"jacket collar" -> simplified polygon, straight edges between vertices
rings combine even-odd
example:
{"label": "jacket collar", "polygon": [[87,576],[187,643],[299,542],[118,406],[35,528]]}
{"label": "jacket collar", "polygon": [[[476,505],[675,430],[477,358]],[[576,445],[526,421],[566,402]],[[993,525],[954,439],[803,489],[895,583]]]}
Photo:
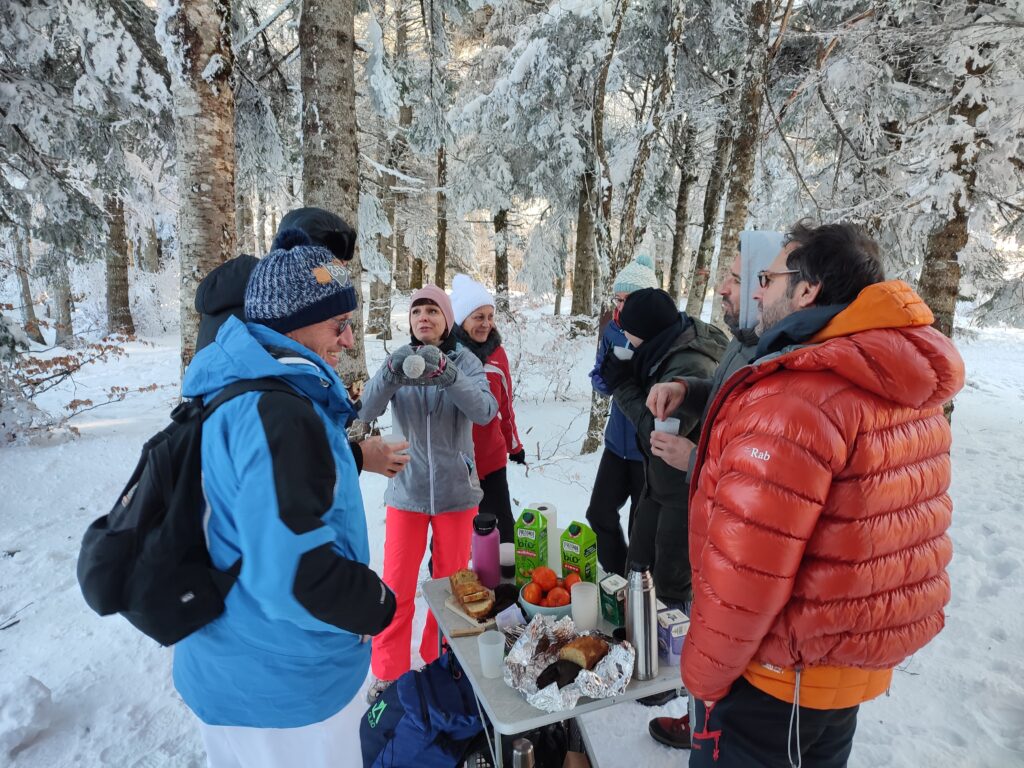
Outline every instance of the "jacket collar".
{"label": "jacket collar", "polygon": [[477,342],[470,337],[461,326],[456,326],[454,330],[454,335],[459,343],[466,348],[479,359],[482,364],[486,364],[487,361],[497,348],[501,345],[502,341],[500,334],[496,328],[492,328],[486,340],[482,343]]}

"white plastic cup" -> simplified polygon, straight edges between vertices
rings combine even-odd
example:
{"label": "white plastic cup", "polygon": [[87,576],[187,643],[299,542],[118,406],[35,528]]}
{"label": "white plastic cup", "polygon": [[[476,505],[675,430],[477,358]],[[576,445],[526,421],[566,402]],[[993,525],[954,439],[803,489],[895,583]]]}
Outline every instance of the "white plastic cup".
{"label": "white plastic cup", "polygon": [[634,350],[626,347],[614,346],[612,351],[616,358],[623,361],[629,361],[634,355]]}
{"label": "white plastic cup", "polygon": [[664,420],[654,419],[654,431],[676,435],[678,435],[681,424],[678,418],[670,417]]}
{"label": "white plastic cup", "polygon": [[[390,433],[381,435],[382,441],[386,444],[392,445],[404,442],[408,442],[406,436],[400,432],[394,430]],[[408,449],[403,449],[400,453],[407,453]]]}
{"label": "white plastic cup", "polygon": [[597,585],[590,582],[582,581],[571,585],[571,612],[574,624],[578,632],[584,632],[596,629],[599,611],[599,589]]}
{"label": "white plastic cup", "polygon": [[498,678],[502,676],[505,642],[504,636],[501,632],[490,630],[477,636],[482,674],[487,678]]}

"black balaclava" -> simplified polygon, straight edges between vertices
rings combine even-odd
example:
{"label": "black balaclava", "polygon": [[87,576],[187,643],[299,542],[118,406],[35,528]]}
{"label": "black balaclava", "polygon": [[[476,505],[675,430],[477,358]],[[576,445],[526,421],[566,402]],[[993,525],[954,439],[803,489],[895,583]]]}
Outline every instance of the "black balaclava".
{"label": "black balaclava", "polygon": [[623,330],[645,341],[652,339],[661,332],[679,322],[679,310],[670,295],[662,289],[644,288],[633,292],[628,296],[620,311],[619,324]]}

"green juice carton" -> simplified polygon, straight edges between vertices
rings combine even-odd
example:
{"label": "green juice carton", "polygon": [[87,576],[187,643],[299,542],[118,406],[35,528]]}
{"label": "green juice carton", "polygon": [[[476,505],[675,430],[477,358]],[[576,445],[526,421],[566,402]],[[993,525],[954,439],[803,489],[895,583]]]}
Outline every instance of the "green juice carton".
{"label": "green juice carton", "polygon": [[609,574],[599,583],[602,613],[605,619],[615,627],[625,626],[625,597],[628,584],[625,578],[617,574]]}
{"label": "green juice carton", "polygon": [[533,569],[540,566],[546,566],[548,561],[548,546],[547,519],[542,512],[536,509],[524,508],[516,523],[514,534],[515,552],[515,584],[520,587],[530,581]]}
{"label": "green juice carton", "polygon": [[582,580],[597,584],[598,569],[597,548],[597,537],[593,530],[584,524],[574,521],[563,532],[560,541],[561,563],[563,577],[576,572]]}

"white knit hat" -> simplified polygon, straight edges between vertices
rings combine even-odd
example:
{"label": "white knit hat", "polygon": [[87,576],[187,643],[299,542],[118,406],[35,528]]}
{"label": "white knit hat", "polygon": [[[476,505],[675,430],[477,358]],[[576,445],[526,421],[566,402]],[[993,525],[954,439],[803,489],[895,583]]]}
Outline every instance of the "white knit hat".
{"label": "white knit hat", "polygon": [[461,325],[468,316],[476,309],[483,306],[495,306],[495,301],[492,295],[483,285],[464,274],[456,274],[453,280],[450,296],[456,325]]}
{"label": "white knit hat", "polygon": [[613,286],[613,292],[623,292],[628,293],[645,288],[660,288],[654,268],[653,260],[647,254],[641,254],[628,264],[616,275]]}

